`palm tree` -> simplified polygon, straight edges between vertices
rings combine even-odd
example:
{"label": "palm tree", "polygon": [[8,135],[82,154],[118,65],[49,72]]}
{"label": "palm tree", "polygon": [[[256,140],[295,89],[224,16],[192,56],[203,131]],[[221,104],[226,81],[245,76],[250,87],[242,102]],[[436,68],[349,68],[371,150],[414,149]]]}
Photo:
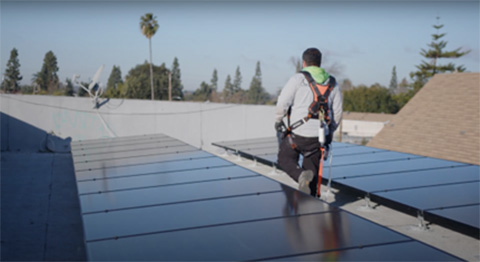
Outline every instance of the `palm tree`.
{"label": "palm tree", "polygon": [[156,16],[155,15],[154,17],[152,13],[148,13],[141,17],[140,27],[143,35],[144,35],[148,38],[149,42],[150,58],[150,71],[151,93],[151,99],[154,100],[153,76],[152,61],[152,55],[151,38],[156,32],[159,26],[156,20]]}

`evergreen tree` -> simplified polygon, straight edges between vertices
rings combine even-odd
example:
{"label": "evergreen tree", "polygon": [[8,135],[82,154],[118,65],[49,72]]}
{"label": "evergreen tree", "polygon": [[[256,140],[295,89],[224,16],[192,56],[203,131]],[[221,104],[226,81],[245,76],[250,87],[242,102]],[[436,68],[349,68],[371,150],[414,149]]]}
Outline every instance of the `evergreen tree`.
{"label": "evergreen tree", "polygon": [[57,59],[53,52],[49,51],[45,55],[43,64],[40,72],[34,73],[34,83],[39,87],[41,91],[52,93],[58,88],[59,80],[57,74],[59,69],[57,63]]}
{"label": "evergreen tree", "polygon": [[145,35],[149,41],[150,64],[150,75],[151,95],[151,99],[154,100],[154,84],[152,62],[152,50],[151,39],[154,34],[155,34],[159,27],[158,23],[155,16],[154,17],[152,13],[148,13],[141,17],[140,27],[143,35]]}
{"label": "evergreen tree", "polygon": [[175,57],[172,66],[172,72],[171,70],[172,76],[172,99],[177,100],[175,99],[183,100],[184,98],[183,90],[183,86],[181,82],[181,73],[179,65],[178,59],[179,58]]}
{"label": "evergreen tree", "polygon": [[256,65],[255,75],[253,77],[247,94],[248,98],[247,102],[251,104],[265,104],[268,100],[269,99],[269,95],[262,86],[262,85],[260,64],[259,60]]}
{"label": "evergreen tree", "polygon": [[396,70],[396,66],[394,66],[392,70],[392,75],[389,88],[391,93],[394,93],[398,87],[397,76]]}
{"label": "evergreen tree", "polygon": [[72,79],[67,78],[66,81],[67,84],[65,88],[64,95],[67,96],[74,96],[74,86],[71,80]]}
{"label": "evergreen tree", "polygon": [[211,84],[211,86],[212,90],[216,92],[217,90],[218,84],[218,80],[217,71],[215,68],[212,75]]}
{"label": "evergreen tree", "polygon": [[226,82],[225,80],[225,85],[223,91],[223,95],[225,103],[226,102],[230,102],[234,92],[233,88],[233,84],[232,84],[230,75],[227,75]]}
{"label": "evergreen tree", "polygon": [[118,85],[123,83],[120,67],[118,67],[114,65],[112,69],[111,73],[108,79],[107,85],[106,87],[105,96],[111,98],[117,97],[120,95],[119,94],[117,89]]}
{"label": "evergreen tree", "polygon": [[18,52],[16,48],[13,48],[10,54],[10,57],[7,63],[7,67],[4,76],[4,80],[2,84],[2,88],[4,88],[6,93],[11,92],[15,93],[20,90],[19,81],[23,78],[20,74],[20,65],[18,57]]}
{"label": "evergreen tree", "polygon": [[421,55],[426,58],[431,60],[428,62],[423,61],[420,65],[416,66],[418,71],[410,73],[410,77],[414,80],[413,87],[415,92],[422,88],[425,83],[433,76],[438,73],[452,72],[454,71],[463,72],[467,69],[462,65],[456,67],[454,63],[449,63],[445,65],[438,64],[438,59],[443,58],[458,58],[470,52],[470,50],[462,52],[460,47],[452,51],[446,51],[442,50],[447,46],[447,41],[439,40],[447,34],[443,33],[439,34],[439,30],[444,26],[439,24],[440,17],[437,17],[437,24],[432,27],[438,31],[434,34],[432,34],[433,41],[427,45],[431,48],[429,50],[421,49]]}
{"label": "evergreen tree", "polygon": [[205,101],[210,100],[211,95],[213,91],[213,90],[210,85],[209,85],[203,81],[200,86],[200,88],[194,91],[193,96],[193,100],[196,101]]}
{"label": "evergreen tree", "polygon": [[240,92],[242,90],[241,86],[242,80],[242,76],[240,71],[240,67],[238,65],[235,73],[235,77],[233,83],[233,92],[234,94]]}
{"label": "evergreen tree", "polygon": [[117,84],[122,83],[123,83],[120,66],[118,67],[114,65],[113,67],[107,83],[107,89],[112,88],[112,89],[116,89],[117,88]]}

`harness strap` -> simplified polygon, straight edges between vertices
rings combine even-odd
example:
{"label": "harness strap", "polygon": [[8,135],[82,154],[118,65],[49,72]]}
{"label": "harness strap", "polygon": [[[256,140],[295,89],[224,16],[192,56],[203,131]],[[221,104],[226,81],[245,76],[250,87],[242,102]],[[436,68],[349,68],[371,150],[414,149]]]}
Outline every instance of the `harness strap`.
{"label": "harness strap", "polygon": [[319,167],[318,176],[317,193],[317,197],[320,197],[321,195],[321,190],[320,192],[321,186],[322,177],[323,165],[323,161],[325,150],[324,146],[319,149],[321,150],[321,154]]}
{"label": "harness strap", "polygon": [[[287,135],[289,135],[292,131],[305,123],[313,117],[313,111],[311,107],[317,103],[319,99],[323,101],[323,104],[328,104],[328,98],[336,83],[336,79],[331,76],[329,77],[328,86],[321,86],[325,88],[323,96],[316,87],[317,85],[310,73],[304,71],[300,71],[302,72],[309,83],[309,85],[313,93],[314,101],[309,108],[309,112],[307,116],[299,120],[292,124],[290,123],[291,107],[288,108],[287,115]],[[327,121],[327,125],[331,123],[327,112],[326,111],[324,117]]]}

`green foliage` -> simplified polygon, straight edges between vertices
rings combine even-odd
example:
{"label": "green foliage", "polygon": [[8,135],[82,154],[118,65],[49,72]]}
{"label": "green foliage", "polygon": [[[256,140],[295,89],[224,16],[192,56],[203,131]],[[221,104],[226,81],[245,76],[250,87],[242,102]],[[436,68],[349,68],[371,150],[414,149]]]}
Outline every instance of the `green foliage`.
{"label": "green foliage", "polygon": [[118,67],[114,65],[113,67],[107,83],[107,89],[110,88],[116,89],[117,84],[122,83],[123,83],[120,66]]}
{"label": "green foliage", "polygon": [[393,101],[395,102],[396,106],[399,109],[396,111],[390,113],[395,113],[399,111],[402,107],[408,103],[408,102],[415,94],[411,89],[410,91],[402,93],[394,94],[392,96]]}
{"label": "green foliage", "polygon": [[33,94],[34,92],[34,86],[30,85],[22,85],[21,88],[21,93],[24,94]]}
{"label": "green foliage", "polygon": [[65,88],[64,93],[63,95],[68,96],[74,96],[74,86],[72,82],[68,77],[66,80],[66,84]]}
{"label": "green foliage", "polygon": [[7,67],[4,75],[4,79],[2,84],[2,88],[5,89],[5,92],[10,93],[15,93],[19,91],[20,90],[19,81],[23,78],[20,74],[20,65],[18,57],[18,53],[17,49],[13,48],[10,53],[10,57],[7,63]]}
{"label": "green foliage", "polygon": [[[88,92],[84,89],[81,87],[79,87],[77,93],[78,93],[77,95],[81,97],[85,97],[89,96]],[[84,82],[82,82],[79,84],[87,88],[88,88],[89,84],[90,83]]]}
{"label": "green foliage", "polygon": [[410,73],[410,76],[414,82],[413,85],[413,91],[416,92],[422,88],[431,77],[438,73],[452,72],[456,71],[459,72],[463,72],[467,69],[463,65],[457,66],[453,63],[449,63],[445,65],[438,64],[438,59],[445,58],[457,58],[462,56],[470,52],[470,50],[462,52],[460,47],[452,51],[443,51],[447,44],[447,41],[439,40],[446,35],[445,33],[439,34],[438,30],[444,26],[439,24],[438,25],[440,17],[437,17],[437,25],[432,26],[437,30],[437,33],[432,35],[433,41],[427,46],[431,49],[426,50],[422,48],[420,53],[423,57],[428,58],[430,62],[421,61],[423,62],[421,64],[416,66],[418,70]]}
{"label": "green foliage", "polygon": [[[126,98],[147,99],[151,99],[151,93],[149,89],[149,71],[150,65],[147,61],[143,64],[139,65],[129,71],[125,78],[125,87],[121,86],[122,90],[119,90],[120,96],[123,91]],[[154,87],[154,96],[161,100],[168,100],[168,71],[163,63],[161,66],[152,66],[153,73]]]}
{"label": "green foliage", "polygon": [[215,68],[212,75],[211,84],[211,88],[215,91],[217,91],[218,85],[218,78],[217,71]]}
{"label": "green foliage", "polygon": [[390,93],[388,89],[378,84],[375,84],[370,87],[362,86],[357,87],[351,90],[345,91],[343,95],[344,100],[343,109],[346,111],[360,112],[383,113],[396,113],[400,108],[395,100]]}
{"label": "green foliage", "polygon": [[256,65],[255,75],[253,77],[250,86],[249,90],[247,92],[247,103],[252,104],[265,104],[269,99],[269,95],[265,90],[262,85],[260,62],[258,61]]}
{"label": "green foliage", "polygon": [[227,75],[227,76],[224,87],[223,91],[223,95],[225,102],[231,101],[230,100],[234,93],[233,88],[233,84],[232,84],[230,75]]}
{"label": "green foliage", "polygon": [[240,67],[238,65],[235,73],[235,77],[233,83],[233,92],[234,94],[242,90],[241,86],[242,82],[242,76],[240,71]]}
{"label": "green foliage", "polygon": [[119,93],[117,89],[119,84],[123,84],[123,82],[120,67],[118,67],[114,65],[108,80],[107,85],[105,92],[105,97],[112,98],[119,97]]}
{"label": "green foliage", "polygon": [[155,15],[154,17],[152,13],[148,13],[141,17],[140,26],[141,31],[143,35],[144,35],[149,39],[155,34],[159,27],[158,23]]}
{"label": "green foliage", "polygon": [[53,52],[51,51],[46,53],[41,70],[35,74],[33,80],[35,85],[36,85],[43,91],[50,93],[52,93],[58,89],[59,81],[57,74],[59,69],[57,63],[57,59]]}
{"label": "green foliage", "polygon": [[204,82],[202,82],[200,86],[193,94],[193,100],[196,101],[205,101],[210,100],[212,94],[214,90],[213,90],[211,86]]}
{"label": "green foliage", "polygon": [[390,83],[389,88],[392,93],[394,93],[394,92],[398,87],[397,75],[396,70],[396,66],[394,66],[392,70],[392,75]]}
{"label": "green foliage", "polygon": [[225,84],[223,91],[223,102],[230,103],[243,103],[247,102],[247,92],[246,92],[241,88],[242,78],[239,65],[237,67],[233,83],[232,82],[230,75],[228,75],[226,79]]}
{"label": "green foliage", "polygon": [[158,22],[157,24],[156,18],[152,13],[148,13],[141,17],[140,27],[143,35],[145,35],[149,41],[150,64],[150,81],[151,93],[150,98],[153,100],[155,96],[154,86],[152,57],[152,51],[151,38],[156,32],[159,27]]}
{"label": "green foliage", "polygon": [[179,58],[175,57],[172,66],[172,71],[171,69],[172,77],[172,99],[175,100],[183,100],[184,98],[183,90],[183,86],[181,82],[181,73],[179,65],[178,59]]}

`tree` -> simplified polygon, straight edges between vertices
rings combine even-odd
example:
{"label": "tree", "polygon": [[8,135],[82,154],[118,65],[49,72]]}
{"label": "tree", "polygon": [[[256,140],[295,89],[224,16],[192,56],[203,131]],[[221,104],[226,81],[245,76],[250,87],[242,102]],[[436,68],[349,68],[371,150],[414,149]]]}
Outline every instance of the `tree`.
{"label": "tree", "polygon": [[392,75],[389,87],[389,89],[391,93],[395,93],[396,89],[398,88],[397,75],[396,70],[396,66],[394,66],[392,70]]}
{"label": "tree", "polygon": [[433,76],[438,73],[452,72],[454,71],[463,72],[467,69],[461,65],[456,67],[454,63],[449,63],[445,65],[438,64],[438,59],[443,58],[458,58],[470,52],[470,50],[465,51],[461,52],[461,48],[458,48],[452,51],[446,51],[442,50],[447,46],[447,41],[439,40],[447,34],[443,33],[439,34],[439,30],[444,26],[439,24],[440,17],[437,17],[437,24],[432,26],[438,31],[434,34],[432,34],[433,41],[427,45],[431,48],[429,50],[421,49],[420,54],[424,57],[430,59],[430,62],[422,61],[421,64],[416,66],[418,71],[410,73],[410,77],[414,80],[413,87],[415,92],[422,88],[425,83]]}
{"label": "tree", "polygon": [[118,67],[114,65],[113,67],[107,83],[107,89],[111,88],[116,89],[116,87],[119,83],[123,83],[120,66]]}
{"label": "tree", "polygon": [[57,63],[57,59],[53,52],[49,51],[45,55],[43,64],[40,72],[34,73],[34,83],[39,87],[41,91],[52,93],[58,88],[59,80],[57,74],[59,69]]}
{"label": "tree", "polygon": [[344,79],[340,84],[341,91],[346,91],[350,90],[354,88],[352,83],[350,79],[346,78],[348,79]]}
{"label": "tree", "polygon": [[235,77],[233,83],[233,92],[234,94],[241,91],[242,90],[241,86],[242,80],[242,76],[240,71],[240,67],[238,65],[235,73]]}
{"label": "tree", "polygon": [[[125,83],[118,86],[121,97],[143,99],[151,99],[151,92],[149,92],[148,87],[149,79],[150,81],[149,72],[150,65],[146,60],[145,63],[138,65],[134,68],[129,71],[125,78]],[[153,66],[152,68],[154,79],[153,79],[156,87],[154,90],[154,95],[160,99],[168,100],[168,71],[163,63],[161,66]],[[122,97],[122,91],[124,95]]]}
{"label": "tree", "polygon": [[184,98],[183,90],[183,86],[181,82],[181,73],[178,60],[175,56],[172,66],[171,75],[172,73],[172,96],[174,100],[183,100]]}
{"label": "tree", "polygon": [[388,89],[378,84],[375,84],[369,87],[363,85],[355,88],[351,90],[345,91],[343,96],[344,100],[343,109],[346,111],[361,112],[384,113],[396,113],[399,109],[399,108],[396,102],[392,97]]}
{"label": "tree", "polygon": [[225,85],[223,91],[223,95],[225,103],[226,102],[230,102],[231,98],[232,97],[234,92],[233,88],[233,84],[232,84],[230,75],[227,75],[226,82],[225,80]]}
{"label": "tree", "polygon": [[215,68],[212,75],[211,83],[211,87],[213,91],[217,91],[218,84],[218,80],[217,71]]}
{"label": "tree", "polygon": [[213,90],[210,85],[209,85],[203,81],[200,86],[193,94],[193,100],[196,101],[205,101],[209,100]]}
{"label": "tree", "polygon": [[264,104],[268,101],[269,97],[269,95],[265,90],[262,85],[261,75],[260,62],[258,61],[256,65],[255,74],[253,77],[247,94],[248,98],[247,102],[251,104]]}
{"label": "tree", "polygon": [[148,13],[141,17],[140,27],[143,35],[145,35],[149,41],[150,65],[150,75],[151,95],[151,99],[154,100],[153,72],[152,65],[152,51],[151,38],[156,32],[159,27],[159,26],[156,20],[156,16],[155,15],[154,17],[152,13]]}
{"label": "tree", "polygon": [[64,95],[67,96],[74,96],[74,86],[71,80],[72,79],[67,78],[66,81],[67,84],[65,88]]}
{"label": "tree", "polygon": [[7,67],[4,75],[4,79],[2,84],[4,89],[5,89],[5,92],[12,92],[14,93],[20,90],[19,81],[23,78],[20,74],[20,65],[18,57],[18,52],[16,48],[13,48],[10,54],[10,57],[7,63]]}
{"label": "tree", "polygon": [[118,91],[117,89],[118,85],[123,83],[120,67],[118,67],[114,65],[112,69],[111,73],[108,79],[105,94],[106,97],[112,98],[117,97],[119,96]]}

